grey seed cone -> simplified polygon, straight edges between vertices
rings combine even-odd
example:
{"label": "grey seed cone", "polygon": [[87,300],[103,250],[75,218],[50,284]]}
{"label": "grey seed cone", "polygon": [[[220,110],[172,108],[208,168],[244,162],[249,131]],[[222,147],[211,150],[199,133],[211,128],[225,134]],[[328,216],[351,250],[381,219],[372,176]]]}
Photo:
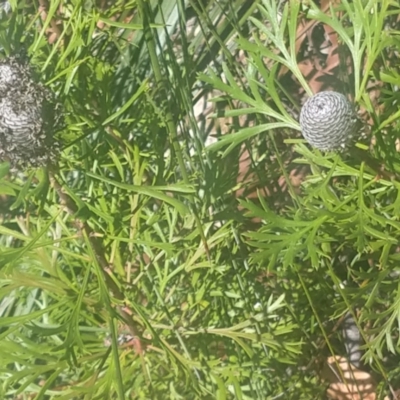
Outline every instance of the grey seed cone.
{"label": "grey seed cone", "polygon": [[358,127],[358,118],[351,103],[343,94],[332,91],[323,91],[309,98],[302,107],[300,115],[300,124],[302,133],[307,142],[317,149],[324,151],[341,151],[347,147],[357,133]]}
{"label": "grey seed cone", "polygon": [[62,115],[59,104],[57,104],[52,93],[44,86],[33,78],[33,74],[27,62],[20,57],[14,56],[0,61],[0,160],[9,160],[13,168],[17,165],[26,166],[37,166],[46,164],[55,160],[59,147],[59,143],[54,137],[54,133],[62,124]]}

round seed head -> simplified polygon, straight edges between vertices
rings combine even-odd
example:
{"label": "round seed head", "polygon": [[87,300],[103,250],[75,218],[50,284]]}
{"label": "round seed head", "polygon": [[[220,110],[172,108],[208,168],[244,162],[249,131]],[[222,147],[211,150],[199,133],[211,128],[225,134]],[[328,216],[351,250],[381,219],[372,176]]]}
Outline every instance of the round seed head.
{"label": "round seed head", "polygon": [[59,147],[58,141],[54,138],[54,134],[62,125],[63,116],[60,105],[55,102],[53,94],[44,86],[33,78],[32,72],[27,62],[20,57],[14,56],[0,61],[0,160],[9,160],[13,168],[17,165],[28,166],[36,166],[43,165],[55,160]]}
{"label": "round seed head", "polygon": [[308,99],[302,107],[300,115],[300,124],[302,133],[305,139],[314,147],[320,150],[327,151],[340,151],[346,148],[351,142],[357,132],[358,123],[358,119],[353,107],[349,100],[343,94],[333,91],[325,91],[316,94]]}

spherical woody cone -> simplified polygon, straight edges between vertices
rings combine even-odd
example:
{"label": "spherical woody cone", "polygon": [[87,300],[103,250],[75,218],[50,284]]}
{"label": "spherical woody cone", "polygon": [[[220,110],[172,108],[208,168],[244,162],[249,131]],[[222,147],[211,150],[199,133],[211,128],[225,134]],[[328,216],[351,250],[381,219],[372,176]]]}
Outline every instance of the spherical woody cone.
{"label": "spherical woody cone", "polygon": [[341,151],[347,147],[358,132],[358,119],[353,107],[349,101],[343,94],[332,91],[325,91],[316,94],[308,99],[301,109],[300,118],[300,124],[302,133],[304,137],[311,146],[323,151]]}
{"label": "spherical woody cone", "polygon": [[13,167],[17,165],[24,166],[35,166],[44,165],[54,160],[58,152],[59,143],[54,137],[54,133],[60,127],[62,116],[60,105],[55,102],[53,94],[43,85],[35,80],[31,70],[26,60],[18,56],[13,56],[0,61],[0,160],[8,160]]}

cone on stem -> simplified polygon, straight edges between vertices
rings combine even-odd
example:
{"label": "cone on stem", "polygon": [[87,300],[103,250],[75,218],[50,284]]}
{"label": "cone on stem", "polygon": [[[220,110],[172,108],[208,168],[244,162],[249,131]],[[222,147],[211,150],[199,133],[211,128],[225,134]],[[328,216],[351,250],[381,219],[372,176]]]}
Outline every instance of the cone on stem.
{"label": "cone on stem", "polygon": [[17,55],[0,60],[0,160],[9,161],[12,167],[21,166],[35,166],[45,165],[55,160],[59,152],[59,142],[54,136],[55,132],[62,126],[63,116],[60,105],[55,100],[53,93],[41,83],[36,81],[28,62],[23,56]]}
{"label": "cone on stem", "polygon": [[300,118],[300,124],[302,133],[304,137],[311,146],[323,151],[343,151],[352,141],[358,132],[359,122],[357,115],[351,103],[343,94],[332,91],[324,91],[314,95],[307,100],[301,109]]}

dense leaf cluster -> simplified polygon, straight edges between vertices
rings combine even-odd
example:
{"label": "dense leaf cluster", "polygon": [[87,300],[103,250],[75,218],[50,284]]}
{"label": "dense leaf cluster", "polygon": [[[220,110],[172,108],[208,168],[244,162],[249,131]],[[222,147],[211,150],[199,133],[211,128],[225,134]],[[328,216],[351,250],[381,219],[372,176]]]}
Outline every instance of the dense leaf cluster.
{"label": "dense leaf cluster", "polygon": [[[346,55],[352,61],[351,88],[355,103],[367,111],[375,140],[370,154],[394,173],[399,171],[395,144],[398,137],[398,65],[392,62],[399,50],[397,21],[398,5],[388,1],[343,1],[338,13],[329,16],[313,1],[145,1],[83,2],[55,0],[45,12],[33,2],[10,2],[13,11],[1,15],[0,43],[8,53],[24,46],[47,88],[58,94],[65,110],[67,129],[62,132],[63,148],[55,168],[30,169],[15,175],[2,163],[0,170],[0,371],[0,398],[109,399],[119,398],[230,399],[323,398],[326,386],[320,375],[324,361],[331,355],[347,355],[341,329],[341,317],[350,312],[365,342],[363,364],[377,379],[379,395],[399,386],[398,377],[400,294],[399,290],[400,182],[381,177],[350,153],[326,155],[309,148],[301,137],[298,116],[302,101],[312,92],[297,63],[296,31],[301,18],[329,24],[340,37]],[[382,89],[376,108],[366,90],[374,83]],[[303,171],[303,183],[297,187],[291,179],[293,170]],[[18,141],[32,150],[37,141]],[[361,151],[367,152],[368,146],[360,144]]]}

